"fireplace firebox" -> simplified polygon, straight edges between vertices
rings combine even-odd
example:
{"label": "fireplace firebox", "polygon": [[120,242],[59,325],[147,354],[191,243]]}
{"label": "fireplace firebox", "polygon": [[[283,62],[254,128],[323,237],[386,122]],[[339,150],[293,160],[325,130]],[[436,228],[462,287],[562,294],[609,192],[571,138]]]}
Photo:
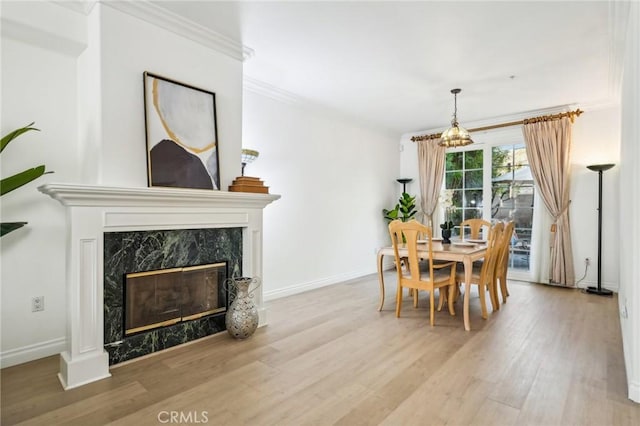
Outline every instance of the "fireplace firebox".
{"label": "fireplace firebox", "polygon": [[226,311],[227,305],[227,296],[224,283],[227,278],[227,262],[209,264],[178,268],[173,268],[125,274],[125,296],[124,323],[126,336],[153,329],[172,325],[184,321],[194,320],[209,315]]}

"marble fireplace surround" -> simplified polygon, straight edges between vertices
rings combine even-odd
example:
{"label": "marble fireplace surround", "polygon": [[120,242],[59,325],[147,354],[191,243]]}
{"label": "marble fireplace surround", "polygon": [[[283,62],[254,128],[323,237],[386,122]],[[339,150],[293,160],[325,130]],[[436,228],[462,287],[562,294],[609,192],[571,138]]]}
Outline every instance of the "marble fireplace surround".
{"label": "marble fireplace surround", "polygon": [[[108,355],[104,348],[104,319],[103,315],[104,273],[104,232],[242,227],[243,242],[242,271],[247,276],[262,276],[262,249],[263,209],[272,202],[279,199],[280,195],[170,188],[131,188],[66,184],[45,184],[37,188],[66,207],[67,223],[66,270],[67,300],[67,333],[66,350],[60,354],[60,370],[58,376],[64,389],[75,388],[110,376]],[[260,286],[255,298],[260,314],[260,325],[266,325],[266,313],[263,305],[262,286]]]}

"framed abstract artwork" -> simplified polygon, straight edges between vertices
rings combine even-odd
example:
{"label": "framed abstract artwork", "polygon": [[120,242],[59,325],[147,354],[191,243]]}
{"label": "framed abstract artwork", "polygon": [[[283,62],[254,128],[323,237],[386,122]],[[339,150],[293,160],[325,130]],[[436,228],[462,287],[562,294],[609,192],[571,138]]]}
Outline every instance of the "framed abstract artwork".
{"label": "framed abstract artwork", "polygon": [[220,189],[220,181],[215,94],[211,92],[165,78],[148,72],[143,73],[148,179],[148,185],[152,187],[173,187],[203,189]]}

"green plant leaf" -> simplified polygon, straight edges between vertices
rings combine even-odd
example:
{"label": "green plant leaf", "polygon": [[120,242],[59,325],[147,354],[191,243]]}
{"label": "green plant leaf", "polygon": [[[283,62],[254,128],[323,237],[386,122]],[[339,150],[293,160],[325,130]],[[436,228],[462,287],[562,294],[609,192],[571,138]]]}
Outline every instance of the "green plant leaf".
{"label": "green plant leaf", "polygon": [[396,205],[392,210],[383,209],[383,212],[384,218],[390,221],[397,219],[399,215],[399,210],[400,206]]}
{"label": "green plant leaf", "polygon": [[35,131],[39,131],[39,129],[32,127],[35,122],[32,122],[26,126],[15,130],[6,135],[1,139],[0,146],[0,152],[2,152],[9,143],[14,139],[26,132],[34,130]]}
{"label": "green plant leaf", "polygon": [[45,174],[45,165],[41,165],[34,168],[28,169],[22,172],[9,177],[5,178],[0,181],[0,196],[10,192],[32,181]]}
{"label": "green plant leaf", "polygon": [[[0,196],[8,193],[34,180],[47,173],[53,173],[45,171],[45,165],[41,165],[36,167],[25,170],[21,172],[0,180]],[[19,136],[29,131],[39,131],[39,129],[33,127],[34,121],[26,126],[15,130],[2,137],[0,141],[0,152],[3,152],[8,144]],[[1,223],[0,237],[9,233],[26,225],[28,222],[9,222],[5,223]]]}
{"label": "green plant leaf", "polygon": [[28,223],[26,222],[9,222],[5,223],[0,223],[0,237],[5,235],[13,231],[22,227]]}
{"label": "green plant leaf", "polygon": [[411,219],[415,216],[417,212],[416,208],[415,203],[416,196],[412,196],[405,192],[400,195],[398,206],[402,215],[401,220],[406,222]]}

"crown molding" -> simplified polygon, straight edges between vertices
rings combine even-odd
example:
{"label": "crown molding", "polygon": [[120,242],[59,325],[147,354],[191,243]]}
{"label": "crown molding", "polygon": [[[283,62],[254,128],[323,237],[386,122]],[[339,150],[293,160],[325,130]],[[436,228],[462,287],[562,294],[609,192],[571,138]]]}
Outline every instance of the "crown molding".
{"label": "crown molding", "polygon": [[84,15],[89,15],[91,11],[97,2],[99,0],[59,0],[57,1],[53,1],[53,3],[71,10]]}
{"label": "crown molding", "polygon": [[76,58],[87,48],[85,18],[69,12],[58,7],[61,3],[53,2],[43,2],[37,6],[39,10],[35,13],[32,5],[27,2],[8,2],[2,5],[2,11],[0,15],[0,25],[2,37],[11,39],[47,50]]}
{"label": "crown molding", "polygon": [[334,120],[339,120],[357,126],[369,129],[375,129],[383,133],[393,137],[397,137],[398,133],[385,127],[381,127],[379,123],[375,123],[364,120],[360,117],[355,117],[333,108],[328,107],[298,95],[252,77],[244,75],[243,80],[243,90],[255,93],[289,105],[295,105],[299,107],[313,112]]}
{"label": "crown molding", "polygon": [[247,90],[251,92],[271,98],[278,101],[290,104],[308,104],[308,101],[297,95],[262,81],[246,75],[243,75],[243,89]]}
{"label": "crown molding", "polygon": [[110,1],[100,0],[101,4],[112,8],[160,27],[210,48],[240,61],[248,59],[254,55],[254,50],[243,45],[239,42],[183,17],[147,0],[129,1]]}
{"label": "crown molding", "polygon": [[583,102],[576,106],[583,110],[586,113],[594,111],[602,110],[612,108],[620,108],[621,104],[621,99],[619,95],[617,96],[604,99],[596,100],[589,102]]}

